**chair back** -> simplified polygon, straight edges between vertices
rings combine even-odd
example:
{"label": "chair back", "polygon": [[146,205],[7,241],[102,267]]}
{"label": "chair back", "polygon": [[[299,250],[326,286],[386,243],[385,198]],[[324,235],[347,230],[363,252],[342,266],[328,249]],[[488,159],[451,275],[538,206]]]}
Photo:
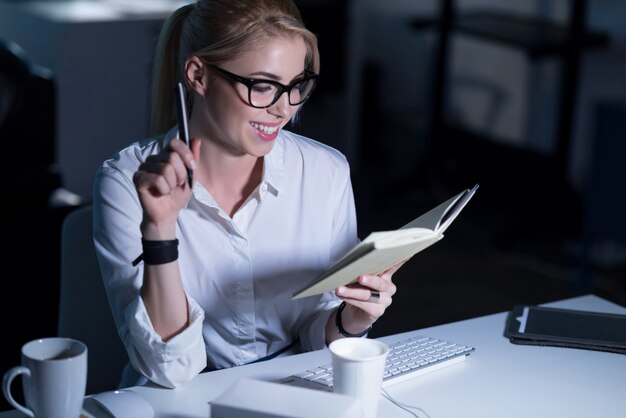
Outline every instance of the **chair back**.
{"label": "chair back", "polygon": [[67,215],[63,222],[61,234],[61,284],[58,326],[58,335],[78,339],[88,345],[88,370],[87,395],[118,388],[124,366],[128,361],[127,354],[115,327],[111,310],[101,276],[93,241],[92,208],[90,204],[74,210]]}

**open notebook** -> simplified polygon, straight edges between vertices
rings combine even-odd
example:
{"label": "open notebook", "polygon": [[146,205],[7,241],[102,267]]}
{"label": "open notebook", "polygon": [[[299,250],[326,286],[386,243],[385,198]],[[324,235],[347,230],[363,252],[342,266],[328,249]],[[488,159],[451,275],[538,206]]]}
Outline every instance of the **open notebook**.
{"label": "open notebook", "polygon": [[472,197],[478,188],[478,183],[474,187],[465,190],[398,229],[390,231],[373,232],[346,254],[326,271],[298,291],[293,294],[293,299],[311,296],[331,291],[340,286],[356,282],[359,276],[365,274],[379,274],[428,247],[443,238],[443,234]]}

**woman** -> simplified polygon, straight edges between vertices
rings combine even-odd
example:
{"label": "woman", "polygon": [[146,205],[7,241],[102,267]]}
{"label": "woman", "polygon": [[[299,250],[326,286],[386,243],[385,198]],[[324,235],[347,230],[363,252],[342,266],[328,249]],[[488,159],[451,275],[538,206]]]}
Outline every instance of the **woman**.
{"label": "woman", "polygon": [[[342,336],[364,336],[389,305],[396,289],[390,278],[398,266],[379,276],[360,276],[358,286],[342,287],[320,296],[291,300],[291,295],[358,242],[354,202],[348,163],[342,154],[328,146],[282,129],[293,119],[316,85],[319,62],[316,37],[304,27],[296,6],[289,0],[202,0],[178,9],[165,23],[157,48],[153,89],[153,126],[156,132],[168,132],[130,146],[105,162],[97,173],[94,191],[94,238],[105,284],[119,332],[132,362],[119,386],[139,385],[147,379],[165,387],[177,387],[203,371],[235,366],[291,353],[317,349]],[[189,110],[190,148],[177,138],[174,93],[178,81],[186,85]],[[194,172],[192,186],[187,179],[187,170]]]}

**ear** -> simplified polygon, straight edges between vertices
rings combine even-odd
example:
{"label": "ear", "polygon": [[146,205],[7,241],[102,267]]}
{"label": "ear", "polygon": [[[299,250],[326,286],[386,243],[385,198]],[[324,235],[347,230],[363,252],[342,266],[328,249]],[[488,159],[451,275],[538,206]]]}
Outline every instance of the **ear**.
{"label": "ear", "polygon": [[191,56],[185,63],[185,78],[188,86],[202,96],[204,96],[206,91],[207,83],[207,69],[203,62],[196,56]]}

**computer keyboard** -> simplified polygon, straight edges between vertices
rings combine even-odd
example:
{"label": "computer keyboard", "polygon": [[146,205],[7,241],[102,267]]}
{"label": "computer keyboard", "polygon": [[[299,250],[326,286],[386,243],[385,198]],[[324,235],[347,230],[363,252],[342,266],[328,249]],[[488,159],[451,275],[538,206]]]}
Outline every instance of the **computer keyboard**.
{"label": "computer keyboard", "polygon": [[[386,360],[382,386],[386,387],[447,366],[463,361],[476,348],[426,336],[415,336],[388,345],[390,350]],[[281,379],[280,383],[328,391],[332,391],[332,364],[325,364]]]}

